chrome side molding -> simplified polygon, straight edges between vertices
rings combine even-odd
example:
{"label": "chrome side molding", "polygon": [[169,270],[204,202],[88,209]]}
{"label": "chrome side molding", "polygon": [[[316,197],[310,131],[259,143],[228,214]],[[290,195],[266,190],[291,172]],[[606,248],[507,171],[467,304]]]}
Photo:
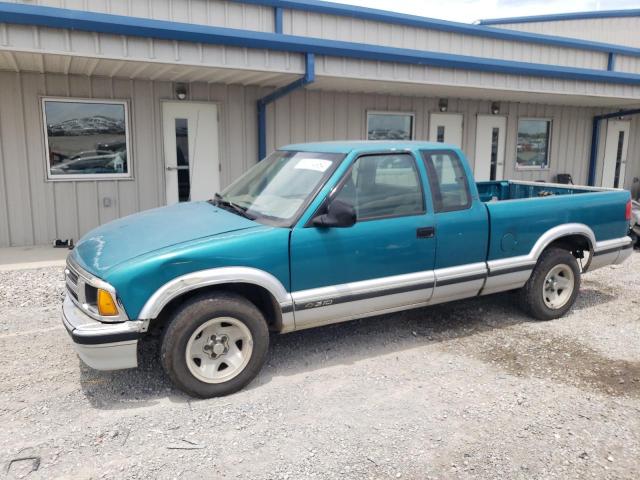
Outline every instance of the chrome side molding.
{"label": "chrome side molding", "polygon": [[274,297],[281,309],[282,321],[281,333],[424,306],[520,288],[526,283],[542,252],[554,241],[567,236],[580,235],[590,243],[589,259],[585,271],[624,261],[630,254],[631,239],[627,237],[597,242],[594,233],[587,225],[576,223],[559,225],[547,231],[538,239],[529,253],[525,255],[438,269],[303,290],[289,293],[278,279],[266,271],[248,267],[224,267],[194,272],[177,278],[164,285],[149,298],[139,315],[139,320],[151,320],[157,317],[165,306],[173,299],[189,291],[208,286],[233,283],[248,283],[263,287]]}

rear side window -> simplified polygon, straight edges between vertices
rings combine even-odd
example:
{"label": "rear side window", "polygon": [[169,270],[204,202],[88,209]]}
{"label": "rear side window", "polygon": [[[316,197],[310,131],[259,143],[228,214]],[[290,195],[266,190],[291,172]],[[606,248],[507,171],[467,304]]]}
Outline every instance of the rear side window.
{"label": "rear side window", "polygon": [[454,152],[449,151],[441,152],[443,151],[432,152],[426,151],[422,153],[428,173],[430,186],[433,198],[435,213],[448,212],[467,209],[471,206],[471,197],[467,177],[460,159]]}
{"label": "rear side window", "polygon": [[355,161],[352,167],[343,180],[341,188],[334,198],[354,206],[359,221],[390,217],[414,215],[424,213],[424,204],[422,188],[414,157],[408,154],[364,155]]}

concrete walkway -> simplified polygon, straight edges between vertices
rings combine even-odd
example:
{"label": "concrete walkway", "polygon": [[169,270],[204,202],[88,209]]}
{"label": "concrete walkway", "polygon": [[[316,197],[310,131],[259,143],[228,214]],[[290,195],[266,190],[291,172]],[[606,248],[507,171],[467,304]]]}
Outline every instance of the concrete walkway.
{"label": "concrete walkway", "polygon": [[18,247],[0,248],[0,271],[18,270],[25,269],[48,267],[57,266],[64,267],[66,258],[70,251],[65,248],[54,248],[51,246],[34,246],[32,247]]}

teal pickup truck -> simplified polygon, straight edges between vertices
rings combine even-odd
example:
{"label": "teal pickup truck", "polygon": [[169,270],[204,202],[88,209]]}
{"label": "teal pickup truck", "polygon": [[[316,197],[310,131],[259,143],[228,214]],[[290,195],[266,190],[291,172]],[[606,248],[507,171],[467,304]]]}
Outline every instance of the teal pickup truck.
{"label": "teal pickup truck", "polygon": [[259,373],[267,354],[270,332],[284,333],[354,319],[511,290],[519,290],[520,304],[534,319],[547,320],[562,316],[570,309],[578,294],[581,274],[628,258],[632,251],[628,228],[632,205],[628,191],[540,183],[503,181],[475,183],[462,151],[449,145],[421,142],[332,142],[289,146],[276,151],[208,202],[193,202],[147,211],[106,224],[88,233],[68,256],[63,321],[83,362],[96,369],[109,370],[137,367],[137,342],[146,335],[161,334],[160,361],[171,380],[186,393],[201,397],[225,395],[241,389]]}

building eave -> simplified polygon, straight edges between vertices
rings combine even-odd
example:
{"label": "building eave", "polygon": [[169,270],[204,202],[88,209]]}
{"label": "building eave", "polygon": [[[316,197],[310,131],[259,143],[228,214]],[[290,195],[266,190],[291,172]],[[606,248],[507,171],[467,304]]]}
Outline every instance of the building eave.
{"label": "building eave", "polygon": [[247,48],[259,48],[303,54],[311,53],[316,55],[438,67],[452,69],[574,80],[579,81],[634,85],[640,85],[640,75],[629,73],[541,64],[400,48],[255,31],[234,29],[176,22],[29,5],[0,3],[0,23],[31,25],[50,28],[77,30],[127,36],[154,38],[166,40],[231,46]]}

